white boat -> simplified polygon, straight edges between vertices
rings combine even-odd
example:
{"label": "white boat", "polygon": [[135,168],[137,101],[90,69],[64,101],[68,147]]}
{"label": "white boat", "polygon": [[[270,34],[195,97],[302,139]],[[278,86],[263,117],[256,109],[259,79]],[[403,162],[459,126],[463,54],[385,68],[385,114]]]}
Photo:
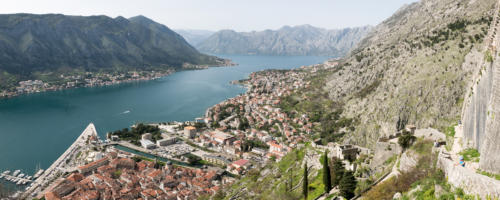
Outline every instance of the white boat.
{"label": "white boat", "polygon": [[26,175],[22,173],[17,176],[17,177],[22,178]]}
{"label": "white boat", "polygon": [[24,180],[20,179],[15,183],[18,185],[22,184],[23,181]]}
{"label": "white boat", "polygon": [[32,178],[32,176],[27,176],[26,179],[31,180]]}
{"label": "white boat", "polygon": [[16,170],[13,172],[13,176],[17,176],[21,171],[22,170]]}
{"label": "white boat", "polygon": [[12,171],[7,170],[5,171],[1,174],[7,175]]}
{"label": "white boat", "polygon": [[44,171],[45,170],[41,169],[37,172],[36,172],[34,176],[33,176],[35,179],[42,175]]}

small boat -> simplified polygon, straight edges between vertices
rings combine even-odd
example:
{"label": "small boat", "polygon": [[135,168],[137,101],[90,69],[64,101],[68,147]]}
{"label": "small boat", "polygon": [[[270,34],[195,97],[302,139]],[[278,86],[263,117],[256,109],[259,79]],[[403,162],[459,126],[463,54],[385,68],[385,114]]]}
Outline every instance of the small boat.
{"label": "small boat", "polygon": [[17,176],[17,177],[22,178],[26,175],[22,173]]}
{"label": "small boat", "polygon": [[35,173],[34,177],[35,179],[42,175],[44,171],[45,170],[41,169],[36,173]]}
{"label": "small boat", "polygon": [[12,171],[7,170],[5,171],[1,174],[7,175]]}
{"label": "small boat", "polygon": [[27,176],[26,179],[31,180],[32,178],[32,176]]}
{"label": "small boat", "polygon": [[23,181],[24,180],[20,179],[15,183],[18,185],[22,184]]}
{"label": "small boat", "polygon": [[13,176],[17,176],[21,171],[22,170],[16,170],[13,172]]}

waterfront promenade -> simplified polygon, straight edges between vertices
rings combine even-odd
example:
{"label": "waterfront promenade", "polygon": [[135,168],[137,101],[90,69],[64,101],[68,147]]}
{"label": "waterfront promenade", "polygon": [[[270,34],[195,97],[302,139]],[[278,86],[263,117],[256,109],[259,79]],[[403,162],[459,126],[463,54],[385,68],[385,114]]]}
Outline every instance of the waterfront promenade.
{"label": "waterfront promenade", "polygon": [[93,135],[97,136],[97,132],[95,127],[93,123],[90,123],[82,133],[66,151],[38,178],[33,182],[32,186],[27,189],[22,196],[22,198],[28,198],[33,197],[44,193],[39,193],[44,190],[48,183],[58,178],[59,172],[65,172],[61,170],[68,169],[66,165],[68,159],[72,158],[76,154],[80,151],[77,150],[86,145],[86,141],[89,137]]}

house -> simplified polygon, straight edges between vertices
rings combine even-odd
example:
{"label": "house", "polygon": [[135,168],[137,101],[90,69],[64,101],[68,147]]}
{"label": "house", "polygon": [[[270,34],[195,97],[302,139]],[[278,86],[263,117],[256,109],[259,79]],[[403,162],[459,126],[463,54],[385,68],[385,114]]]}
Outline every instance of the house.
{"label": "house", "polygon": [[267,152],[267,150],[259,148],[254,147],[251,152],[261,156],[264,156]]}
{"label": "house", "polygon": [[267,143],[270,147],[269,151],[272,152],[282,152],[284,148],[283,147],[283,146],[277,143],[275,142],[277,141],[271,141]]}
{"label": "house", "polygon": [[78,167],[78,169],[79,173],[83,174],[94,171],[95,170],[99,167],[105,165],[109,163],[109,159],[106,157],[99,160],[95,161],[83,166]]}
{"label": "house", "polygon": [[204,154],[202,157],[202,159],[208,162],[220,165],[229,165],[230,163],[230,161],[225,158],[221,156],[210,155],[208,154]]}
{"label": "house", "polygon": [[241,168],[246,169],[251,166],[251,162],[250,164],[249,160],[243,159],[239,159],[241,160],[238,160],[232,163],[231,165],[235,168]]}
{"label": "house", "polygon": [[358,148],[352,145],[347,144],[345,145],[336,145],[335,148],[336,153],[336,157],[341,159],[343,160],[347,159],[348,160],[354,160],[356,159],[359,152]]}
{"label": "house", "polygon": [[230,144],[236,139],[231,135],[218,130],[216,130],[210,134],[212,140],[216,141],[217,142],[222,145],[225,144]]}

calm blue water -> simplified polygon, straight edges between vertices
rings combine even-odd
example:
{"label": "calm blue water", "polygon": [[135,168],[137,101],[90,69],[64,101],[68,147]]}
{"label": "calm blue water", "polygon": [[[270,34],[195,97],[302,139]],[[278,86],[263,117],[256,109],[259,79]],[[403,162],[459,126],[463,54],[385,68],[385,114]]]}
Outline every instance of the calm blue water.
{"label": "calm blue water", "polygon": [[245,92],[245,89],[240,86],[228,84],[233,80],[244,79],[252,72],[268,69],[287,69],[324,62],[327,57],[292,56],[220,56],[231,59],[240,66],[230,67],[212,68],[204,70],[179,72],[157,80],[95,88],[83,88],[61,91],[27,95],[5,100],[0,100],[0,171],[20,169],[32,175],[37,165],[45,169],[69,146],[91,121],[95,124],[100,135],[104,136],[106,132],[128,127],[137,122],[157,122],[194,120],[194,118],[202,116],[207,108],[226,99]]}

